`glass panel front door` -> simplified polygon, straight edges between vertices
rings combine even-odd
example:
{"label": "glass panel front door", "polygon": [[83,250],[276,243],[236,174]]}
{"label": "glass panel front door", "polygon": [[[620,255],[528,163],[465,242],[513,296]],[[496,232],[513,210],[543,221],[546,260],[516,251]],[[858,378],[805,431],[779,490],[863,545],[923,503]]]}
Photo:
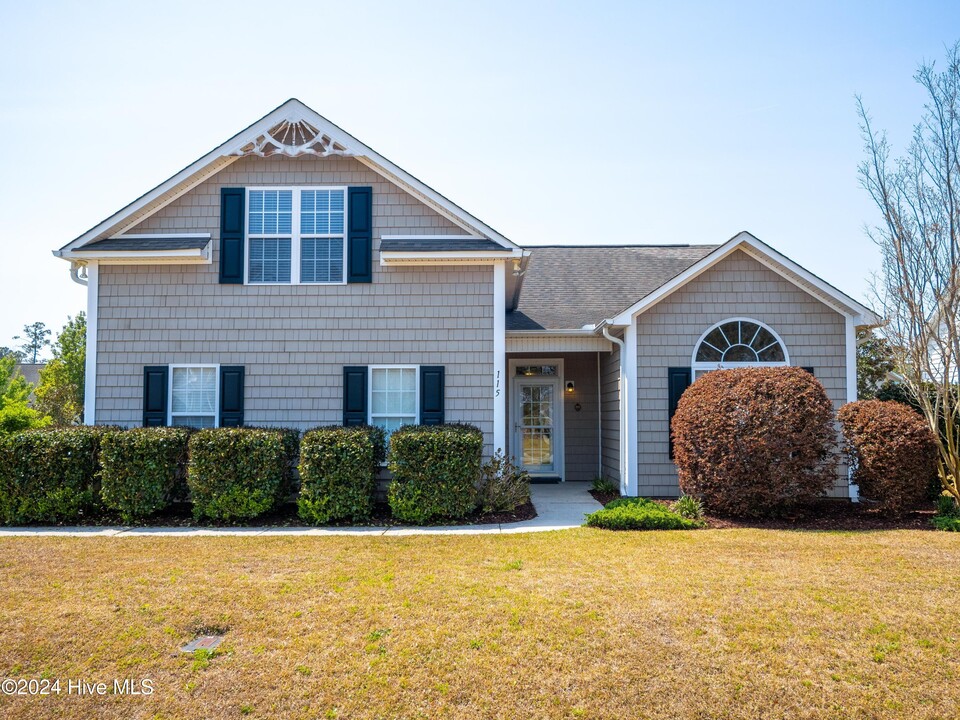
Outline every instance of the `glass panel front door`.
{"label": "glass panel front door", "polygon": [[533,473],[549,473],[555,471],[555,403],[557,391],[555,383],[550,382],[518,380],[518,421],[517,426],[520,461],[524,469]]}

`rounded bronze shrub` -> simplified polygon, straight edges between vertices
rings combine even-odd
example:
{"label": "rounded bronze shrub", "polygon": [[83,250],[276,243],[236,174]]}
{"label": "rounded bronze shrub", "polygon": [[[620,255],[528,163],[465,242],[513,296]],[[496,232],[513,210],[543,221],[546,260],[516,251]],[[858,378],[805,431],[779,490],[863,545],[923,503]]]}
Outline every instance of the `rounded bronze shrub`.
{"label": "rounded bronze shrub", "polygon": [[821,383],[809,372],[790,366],[720,370],[707,373],[690,386],[681,397],[672,424],[675,456],[682,492],[700,498],[710,512],[742,516],[776,515],[811,500],[825,492],[837,480],[836,436],[833,407]]}
{"label": "rounded bronze shrub", "polygon": [[909,508],[924,499],[931,479],[937,472],[937,452],[936,440],[925,420],[908,406],[894,401],[867,400],[847,404],[840,410],[839,417],[846,445],[854,470],[853,477],[864,497],[878,501],[884,509],[896,512]]}

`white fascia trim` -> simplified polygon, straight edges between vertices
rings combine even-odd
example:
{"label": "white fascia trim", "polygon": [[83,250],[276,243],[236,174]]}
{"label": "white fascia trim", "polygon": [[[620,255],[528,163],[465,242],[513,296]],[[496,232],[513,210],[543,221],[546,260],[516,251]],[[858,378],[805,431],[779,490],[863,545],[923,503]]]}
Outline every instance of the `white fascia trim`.
{"label": "white fascia trim", "polygon": [[85,425],[94,425],[96,421],[96,385],[97,351],[98,307],[98,264],[95,260],[87,263],[87,295],[85,368],[84,391],[84,412],[83,421]]}
{"label": "white fascia trim", "polygon": [[455,262],[459,264],[469,264],[479,262],[496,262],[522,256],[519,250],[507,250],[503,251],[441,251],[427,252],[405,251],[380,251],[380,266],[393,264],[420,263],[437,261],[446,262]]}
{"label": "white fascia trim", "polygon": [[[852,316],[860,324],[877,324],[881,321],[872,310],[842,293],[811,273],[760,241],[748,232],[741,232],[695,264],[608,321],[609,324],[626,326],[630,324],[635,316],[645,311],[676,290],[715,265],[737,249],[753,249],[747,253],[755,259],[759,260],[758,254],[767,256],[810,284],[835,301],[839,307],[834,308],[846,316]],[[797,285],[794,278],[775,265],[765,265],[781,276]],[[811,295],[821,301],[816,295]]]}
{"label": "white fascia trim", "polygon": [[625,396],[624,410],[626,419],[624,436],[621,440],[621,450],[624,462],[624,472],[622,473],[621,486],[625,496],[637,496],[639,491],[638,476],[638,391],[637,366],[638,336],[636,324],[631,324],[624,331],[624,345],[621,351],[622,365],[621,364],[622,391]]}
{"label": "white fascia trim", "polygon": [[417,235],[403,234],[395,235],[381,235],[380,240],[422,240],[427,241],[438,240],[485,240],[489,239],[480,235]]}
{"label": "white fascia trim", "polygon": [[506,452],[507,415],[506,410],[506,347],[505,314],[506,262],[499,262],[493,266],[493,403],[493,452],[500,450]]}
{"label": "white fascia trim", "polygon": [[206,247],[201,249],[138,251],[85,251],[79,250],[65,253],[60,257],[73,260],[85,260],[89,262],[95,261],[104,264],[134,265],[141,264],[212,264],[212,255],[209,242]]}

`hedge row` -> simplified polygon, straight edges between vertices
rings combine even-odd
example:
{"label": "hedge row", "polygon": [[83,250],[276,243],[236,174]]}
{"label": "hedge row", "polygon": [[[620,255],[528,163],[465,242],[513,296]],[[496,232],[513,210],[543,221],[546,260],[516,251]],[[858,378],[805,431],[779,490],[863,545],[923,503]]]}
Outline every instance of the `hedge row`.
{"label": "hedge row", "polygon": [[[21,432],[0,438],[0,521],[7,524],[75,521],[107,509],[116,511],[126,523],[147,517],[168,507],[176,499],[190,497],[195,516],[227,521],[261,516],[288,498],[293,488],[293,471],[299,470],[298,512],[303,520],[318,524],[344,520],[356,522],[371,517],[378,475],[387,454],[384,430],[371,427],[327,427],[308,431],[301,441],[298,430],[261,428],[190,430],[179,428],[134,428],[79,427]],[[480,429],[462,424],[432,427],[408,426],[392,433],[389,468],[393,475],[387,499],[396,518],[414,522],[461,518],[494,501],[510,510],[528,498],[528,479],[509,464],[481,465],[483,438]]]}

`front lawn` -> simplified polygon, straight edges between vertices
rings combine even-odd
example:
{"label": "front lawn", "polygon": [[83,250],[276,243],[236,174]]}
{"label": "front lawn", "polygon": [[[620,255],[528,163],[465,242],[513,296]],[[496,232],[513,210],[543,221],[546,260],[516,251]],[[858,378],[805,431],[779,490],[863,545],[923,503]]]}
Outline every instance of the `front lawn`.
{"label": "front lawn", "polygon": [[[557,533],[460,537],[0,538],[0,677],[97,681],[150,679],[156,691],[150,696],[0,696],[2,718],[635,718],[639,717],[738,718],[951,717],[960,703],[960,545],[955,534],[908,531],[822,533],[751,529],[624,533],[584,529]],[[201,631],[226,630],[226,640],[212,658],[193,658],[176,649]]]}

